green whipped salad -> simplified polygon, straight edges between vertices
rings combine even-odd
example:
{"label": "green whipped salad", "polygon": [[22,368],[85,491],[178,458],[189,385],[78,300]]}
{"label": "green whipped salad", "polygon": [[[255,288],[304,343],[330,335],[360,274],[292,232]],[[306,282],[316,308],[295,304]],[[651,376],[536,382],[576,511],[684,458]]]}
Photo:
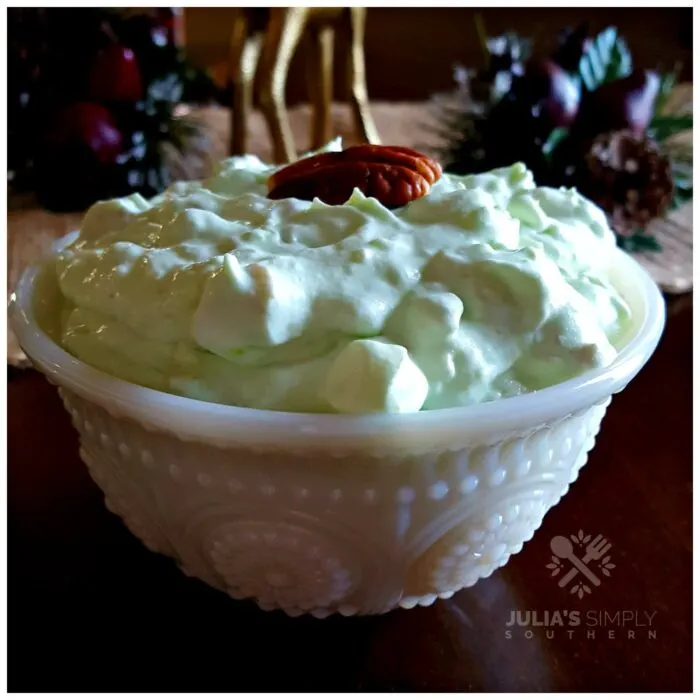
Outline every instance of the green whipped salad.
{"label": "green whipped salad", "polygon": [[[225,159],[209,180],[178,183],[150,201],[137,194],[95,204],[87,213],[77,239],[53,259],[62,297],[60,344],[77,358],[116,377],[144,386],[205,401],[280,411],[339,413],[410,412],[475,404],[538,390],[610,363],[630,321],[630,309],[608,279],[608,265],[616,241],[603,212],[573,190],[536,187],[531,174],[522,164],[465,177],[442,175],[427,195],[393,211],[357,190],[345,205],[267,197],[267,180],[276,167],[249,156]],[[323,150],[341,150],[338,139]]]}

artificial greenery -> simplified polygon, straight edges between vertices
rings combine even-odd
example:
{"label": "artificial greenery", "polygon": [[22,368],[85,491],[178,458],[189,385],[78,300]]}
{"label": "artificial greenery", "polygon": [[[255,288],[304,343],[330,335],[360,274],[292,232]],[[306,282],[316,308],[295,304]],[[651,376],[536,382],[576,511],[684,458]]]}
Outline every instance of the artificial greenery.
{"label": "artificial greenery", "polygon": [[608,27],[593,39],[581,57],[578,68],[578,74],[588,91],[592,92],[602,85],[617,79],[628,76],[632,70],[632,58],[626,43],[615,27]]}

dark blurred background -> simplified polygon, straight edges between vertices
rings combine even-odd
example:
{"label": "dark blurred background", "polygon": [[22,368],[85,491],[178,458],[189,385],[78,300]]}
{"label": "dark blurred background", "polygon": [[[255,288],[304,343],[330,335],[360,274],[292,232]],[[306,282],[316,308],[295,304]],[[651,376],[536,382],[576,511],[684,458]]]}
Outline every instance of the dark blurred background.
{"label": "dark blurred background", "polygon": [[[95,201],[136,191],[151,197],[174,180],[205,177],[208,162],[228,155],[233,119],[230,57],[234,19],[239,8],[90,8],[11,8],[8,13],[8,181],[13,203],[29,193],[45,210],[79,212]],[[567,127],[574,116],[592,132],[573,141],[587,147],[592,137],[643,122],[646,129],[657,103],[661,77],[675,72],[675,81],[692,81],[692,9],[688,8],[437,8],[370,8],[367,13],[364,46],[368,92],[374,115],[385,138],[416,146],[417,133],[428,134],[424,125],[430,98],[455,91],[457,65],[486,74],[487,94],[505,72],[509,80],[523,72],[522,51],[489,51],[477,32],[500,43],[508,31],[518,35],[515,45],[532,43],[536,57],[520,84],[525,98],[517,100],[518,115],[504,105],[488,117],[496,139],[471,127],[476,123],[464,104],[467,123],[460,123],[440,159],[455,172],[470,172],[519,159],[528,164],[542,183],[561,183],[560,172],[548,176],[549,162],[537,167],[553,127]],[[612,119],[602,119],[598,102],[576,98],[574,108],[566,101],[575,87],[561,56],[547,63],[562,40],[562,31],[586,25],[581,37],[575,30],[567,45],[576,52],[575,71],[588,41],[603,83],[618,82],[597,95]],[[307,82],[308,35],[304,36],[293,56],[285,87],[289,108],[310,101]],[[345,100],[348,50],[343,45],[343,32],[336,32],[333,70],[336,102]],[[248,148],[259,154],[263,125],[250,119],[245,126]],[[566,120],[534,117],[552,101],[565,110]],[[481,135],[486,144],[499,144],[500,152],[474,163],[469,154],[482,152]],[[456,130],[446,117],[439,124],[442,134]],[[585,149],[563,162],[582,162]],[[642,185],[625,183],[623,188],[642,191]],[[508,127],[516,120],[522,126],[516,133]],[[645,72],[657,71],[656,86]],[[504,144],[509,132],[520,141]],[[218,105],[218,112],[194,110]],[[640,145],[640,155],[648,155],[647,144]],[[347,135],[335,122],[335,134]],[[305,118],[295,116],[296,130]],[[515,88],[504,93],[515,100]],[[264,7],[255,16],[267,17]]]}
{"label": "dark blurred background", "polygon": [[[452,86],[452,66],[456,63],[475,66],[482,58],[474,23],[476,13],[482,14],[489,35],[497,35],[509,30],[534,38],[538,48],[554,47],[558,33],[564,25],[576,26],[584,19],[589,20],[592,34],[611,24],[617,26],[625,37],[638,65],[650,69],[660,66],[669,71],[679,59],[683,64],[682,80],[692,80],[692,8],[582,8],[372,8],[368,9],[365,46],[369,95],[372,100],[424,100],[436,91],[449,90]],[[225,81],[232,17],[231,8],[185,8],[184,18],[188,55],[197,64],[211,69],[218,81]],[[303,63],[306,54],[302,45],[293,61],[289,76],[287,97],[290,104],[307,101]],[[335,68],[338,77],[344,69],[339,50]]]}

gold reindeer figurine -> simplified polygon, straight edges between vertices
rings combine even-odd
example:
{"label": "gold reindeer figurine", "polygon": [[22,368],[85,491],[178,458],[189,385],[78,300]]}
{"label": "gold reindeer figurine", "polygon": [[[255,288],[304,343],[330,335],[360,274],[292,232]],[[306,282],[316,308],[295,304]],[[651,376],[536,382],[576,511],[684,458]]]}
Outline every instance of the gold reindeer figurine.
{"label": "gold reindeer figurine", "polygon": [[246,152],[247,117],[252,105],[254,80],[258,77],[260,106],[268,125],[274,148],[274,160],[279,163],[294,161],[297,156],[285,103],[285,89],[290,62],[299,43],[308,34],[310,53],[308,85],[312,107],[311,149],[319,148],[332,138],[330,109],[333,95],[333,51],[336,32],[342,35],[349,49],[348,74],[350,101],[358,135],[364,142],[378,144],[380,140],[370,112],[366,84],[364,57],[365,8],[236,8],[231,43],[230,67],[234,93],[232,109],[231,154],[240,155]]}

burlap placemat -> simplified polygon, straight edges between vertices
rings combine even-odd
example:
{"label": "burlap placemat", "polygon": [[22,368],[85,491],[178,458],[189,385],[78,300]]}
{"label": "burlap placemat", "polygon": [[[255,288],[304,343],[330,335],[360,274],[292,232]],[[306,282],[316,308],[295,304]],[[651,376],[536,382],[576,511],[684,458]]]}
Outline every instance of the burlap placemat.
{"label": "burlap placemat", "polygon": [[[16,283],[23,269],[34,262],[56,240],[79,226],[83,214],[54,214],[41,209],[29,199],[21,202],[11,202],[8,207],[8,295]],[[646,267],[663,290],[670,293],[682,293],[692,289],[692,205],[688,204],[670,215],[666,220],[653,222],[654,231],[663,247],[663,252],[634,255]],[[428,151],[439,145],[431,129],[434,124],[432,112],[426,103],[374,103],[372,109],[377,127],[384,143],[400,144]],[[228,110],[214,107],[197,110],[196,117],[205,124],[208,141],[208,157],[189,165],[178,174],[199,178],[205,176],[212,163],[226,157],[230,127]],[[267,129],[261,114],[254,112],[250,119],[248,151],[267,161],[272,155]],[[303,105],[290,110],[291,126],[299,151],[307,150],[309,143],[310,107]],[[345,144],[356,143],[348,106],[335,104],[332,111],[333,133],[343,137]],[[24,366],[26,360],[8,326],[8,362],[15,366]]]}

